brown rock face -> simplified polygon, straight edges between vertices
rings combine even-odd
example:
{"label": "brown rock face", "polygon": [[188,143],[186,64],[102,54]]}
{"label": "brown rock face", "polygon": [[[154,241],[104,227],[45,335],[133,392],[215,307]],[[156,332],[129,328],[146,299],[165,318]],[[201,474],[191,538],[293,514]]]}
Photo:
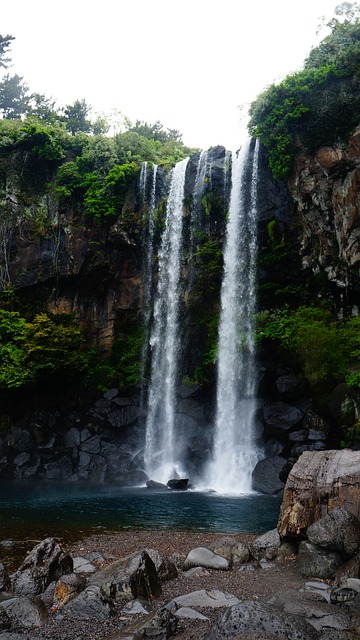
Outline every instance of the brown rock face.
{"label": "brown rock face", "polygon": [[304,538],[307,529],[312,523],[324,516],[335,508],[344,508],[357,517],[360,518],[360,452],[346,449],[314,452],[308,451],[303,453],[289,474],[285,488],[278,526],[279,535],[283,538]]}
{"label": "brown rock face", "polygon": [[289,186],[299,214],[301,233],[301,249],[303,266],[325,271],[329,280],[341,287],[346,287],[351,276],[351,269],[360,262],[360,127],[352,135],[347,146],[338,144],[331,147],[320,148],[314,157],[303,153],[297,157],[294,176]]}

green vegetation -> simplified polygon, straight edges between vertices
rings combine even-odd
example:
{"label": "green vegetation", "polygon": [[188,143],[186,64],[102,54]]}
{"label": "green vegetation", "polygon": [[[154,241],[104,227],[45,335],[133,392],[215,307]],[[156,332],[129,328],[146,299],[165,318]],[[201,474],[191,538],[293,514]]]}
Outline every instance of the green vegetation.
{"label": "green vegetation", "polygon": [[358,116],[360,109],[360,22],[358,12],[352,10],[356,6],[349,3],[344,3],[336,9],[336,17],[328,23],[331,33],[310,54],[305,63],[303,70],[288,76],[278,85],[273,84],[262,93],[251,106],[249,128],[252,135],[259,137],[267,149],[269,156],[269,164],[275,178],[286,179],[290,171],[294,154],[299,147],[313,151],[320,146],[344,140],[358,123]]}
{"label": "green vegetation", "polygon": [[286,307],[271,311],[265,311],[258,314],[258,336],[260,340],[269,339],[277,342],[281,348],[295,356],[298,366],[304,373],[314,390],[324,388],[328,385],[345,380],[353,386],[360,386],[360,374],[352,372],[360,365],[360,317],[353,317],[342,320],[334,319],[328,309],[310,306],[303,306],[294,311]]}
{"label": "green vegetation", "polygon": [[68,384],[75,379],[85,369],[86,360],[80,349],[84,339],[83,333],[72,317],[62,316],[53,316],[43,313],[37,314],[31,322],[27,322],[18,312],[12,312],[0,309],[0,388],[5,389],[34,386],[51,377],[59,377]]}

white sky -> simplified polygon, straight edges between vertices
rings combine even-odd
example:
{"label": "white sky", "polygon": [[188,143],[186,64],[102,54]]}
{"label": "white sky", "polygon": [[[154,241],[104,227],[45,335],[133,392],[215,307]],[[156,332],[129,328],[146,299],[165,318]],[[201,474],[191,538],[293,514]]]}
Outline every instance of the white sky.
{"label": "white sky", "polygon": [[312,46],[319,42],[316,33],[321,15],[333,16],[335,7],[343,0],[168,0],[104,0],[96,3],[90,0],[18,0],[4,3],[1,9],[0,33],[17,37],[12,46],[13,66],[7,71],[23,76],[31,91],[52,96],[60,107],[85,97],[95,112],[109,113],[113,109],[118,109],[132,121],[139,119],[152,123],[158,119],[167,127],[181,130],[185,144],[204,148],[220,144],[230,149],[238,147],[243,134],[238,105],[251,103],[266,86],[299,68]]}

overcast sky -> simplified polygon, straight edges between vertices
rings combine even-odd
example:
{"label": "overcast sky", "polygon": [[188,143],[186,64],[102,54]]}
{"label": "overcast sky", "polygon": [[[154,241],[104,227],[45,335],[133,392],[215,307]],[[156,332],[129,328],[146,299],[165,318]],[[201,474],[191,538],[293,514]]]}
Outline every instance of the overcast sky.
{"label": "overcast sky", "polygon": [[8,71],[23,76],[31,91],[52,96],[60,107],[85,97],[95,112],[109,113],[113,109],[118,109],[132,120],[141,119],[151,123],[158,119],[167,127],[181,130],[185,144],[202,148],[222,144],[230,149],[238,147],[243,134],[238,105],[248,104],[268,85],[300,67],[310,48],[318,42],[316,34],[319,18],[324,14],[331,17],[340,0],[183,0],[105,0],[95,3],[88,0],[63,0],[56,2],[45,0],[16,0],[1,7],[1,34],[16,36],[12,49],[13,66]]}

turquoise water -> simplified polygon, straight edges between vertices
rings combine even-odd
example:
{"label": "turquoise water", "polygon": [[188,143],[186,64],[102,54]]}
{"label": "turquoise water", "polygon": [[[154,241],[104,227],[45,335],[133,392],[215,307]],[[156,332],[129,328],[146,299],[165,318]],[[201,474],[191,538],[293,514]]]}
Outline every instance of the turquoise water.
{"label": "turquoise water", "polygon": [[156,491],[150,489],[81,486],[73,484],[49,485],[1,484],[0,489],[0,541],[12,540],[14,544],[12,550],[5,545],[0,545],[0,558],[14,551],[14,547],[36,541],[48,536],[57,536],[65,542],[72,541],[95,532],[100,533],[107,530],[142,529],[163,529],[237,533],[262,533],[276,526],[280,504],[280,498],[253,494],[237,497],[191,491],[184,492]]}

